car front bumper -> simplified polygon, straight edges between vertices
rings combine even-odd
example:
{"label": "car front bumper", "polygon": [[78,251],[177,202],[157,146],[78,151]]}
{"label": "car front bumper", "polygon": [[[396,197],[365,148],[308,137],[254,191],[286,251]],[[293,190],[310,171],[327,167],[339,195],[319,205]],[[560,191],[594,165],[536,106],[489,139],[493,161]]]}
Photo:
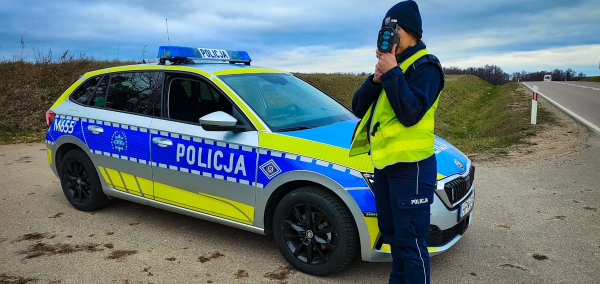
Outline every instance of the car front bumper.
{"label": "car front bumper", "polygon": [[[448,250],[458,242],[462,237],[471,223],[473,217],[472,213],[461,222],[465,222],[465,227],[463,232],[455,235],[447,240],[444,244],[437,246],[428,246],[428,251],[430,257],[440,254]],[[371,253],[370,260],[365,260],[371,262],[392,262],[392,257],[390,247],[387,243],[380,243],[379,248],[374,248]]]}

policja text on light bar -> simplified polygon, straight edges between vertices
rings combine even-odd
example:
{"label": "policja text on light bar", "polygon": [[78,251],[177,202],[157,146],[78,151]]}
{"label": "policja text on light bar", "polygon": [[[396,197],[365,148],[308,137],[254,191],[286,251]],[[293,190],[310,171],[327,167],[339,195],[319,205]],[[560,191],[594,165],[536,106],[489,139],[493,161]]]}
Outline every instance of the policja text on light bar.
{"label": "policja text on light bar", "polygon": [[160,64],[164,64],[167,60],[174,64],[193,64],[195,60],[227,62],[234,64],[237,63],[243,63],[250,66],[251,59],[246,51],[237,51],[218,49],[185,47],[177,46],[159,46],[158,56]]}

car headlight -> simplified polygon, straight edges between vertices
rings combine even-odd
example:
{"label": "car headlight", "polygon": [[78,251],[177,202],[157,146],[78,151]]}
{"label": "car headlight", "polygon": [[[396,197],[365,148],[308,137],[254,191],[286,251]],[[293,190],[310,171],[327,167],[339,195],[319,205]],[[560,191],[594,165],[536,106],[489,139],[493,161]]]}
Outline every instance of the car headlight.
{"label": "car headlight", "polygon": [[362,174],[369,187],[372,189],[374,184],[374,174],[372,173],[367,173],[363,172]]}
{"label": "car headlight", "polygon": [[[370,190],[374,197],[374,195],[375,195],[373,191],[374,181],[374,173],[367,173],[363,172],[362,174],[365,180],[368,185]],[[364,214],[365,217],[373,217],[377,218],[377,212],[367,211],[365,211]]]}

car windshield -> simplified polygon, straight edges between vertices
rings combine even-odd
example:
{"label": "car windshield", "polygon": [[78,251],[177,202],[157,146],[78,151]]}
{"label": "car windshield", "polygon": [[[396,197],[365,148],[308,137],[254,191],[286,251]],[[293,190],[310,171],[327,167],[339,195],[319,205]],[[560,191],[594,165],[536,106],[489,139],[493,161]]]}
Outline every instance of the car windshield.
{"label": "car windshield", "polygon": [[261,118],[269,127],[272,131],[281,132],[299,130],[323,126],[356,118],[352,113],[336,101],[330,97],[309,84],[289,74],[267,73],[258,73],[254,74],[247,74],[225,75],[219,77],[243,99]]}

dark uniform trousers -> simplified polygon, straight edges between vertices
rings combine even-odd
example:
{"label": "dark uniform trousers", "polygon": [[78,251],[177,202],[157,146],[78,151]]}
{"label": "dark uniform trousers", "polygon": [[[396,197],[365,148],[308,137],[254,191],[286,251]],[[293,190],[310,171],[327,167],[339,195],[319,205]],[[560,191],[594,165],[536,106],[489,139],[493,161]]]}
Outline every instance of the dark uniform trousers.
{"label": "dark uniform trousers", "polygon": [[390,244],[393,260],[389,283],[430,283],[429,256],[426,243],[430,222],[430,206],[433,201],[437,174],[437,164],[435,155],[418,162],[400,163],[387,166],[381,170],[375,169],[374,176],[374,190],[379,229],[385,242]]}

